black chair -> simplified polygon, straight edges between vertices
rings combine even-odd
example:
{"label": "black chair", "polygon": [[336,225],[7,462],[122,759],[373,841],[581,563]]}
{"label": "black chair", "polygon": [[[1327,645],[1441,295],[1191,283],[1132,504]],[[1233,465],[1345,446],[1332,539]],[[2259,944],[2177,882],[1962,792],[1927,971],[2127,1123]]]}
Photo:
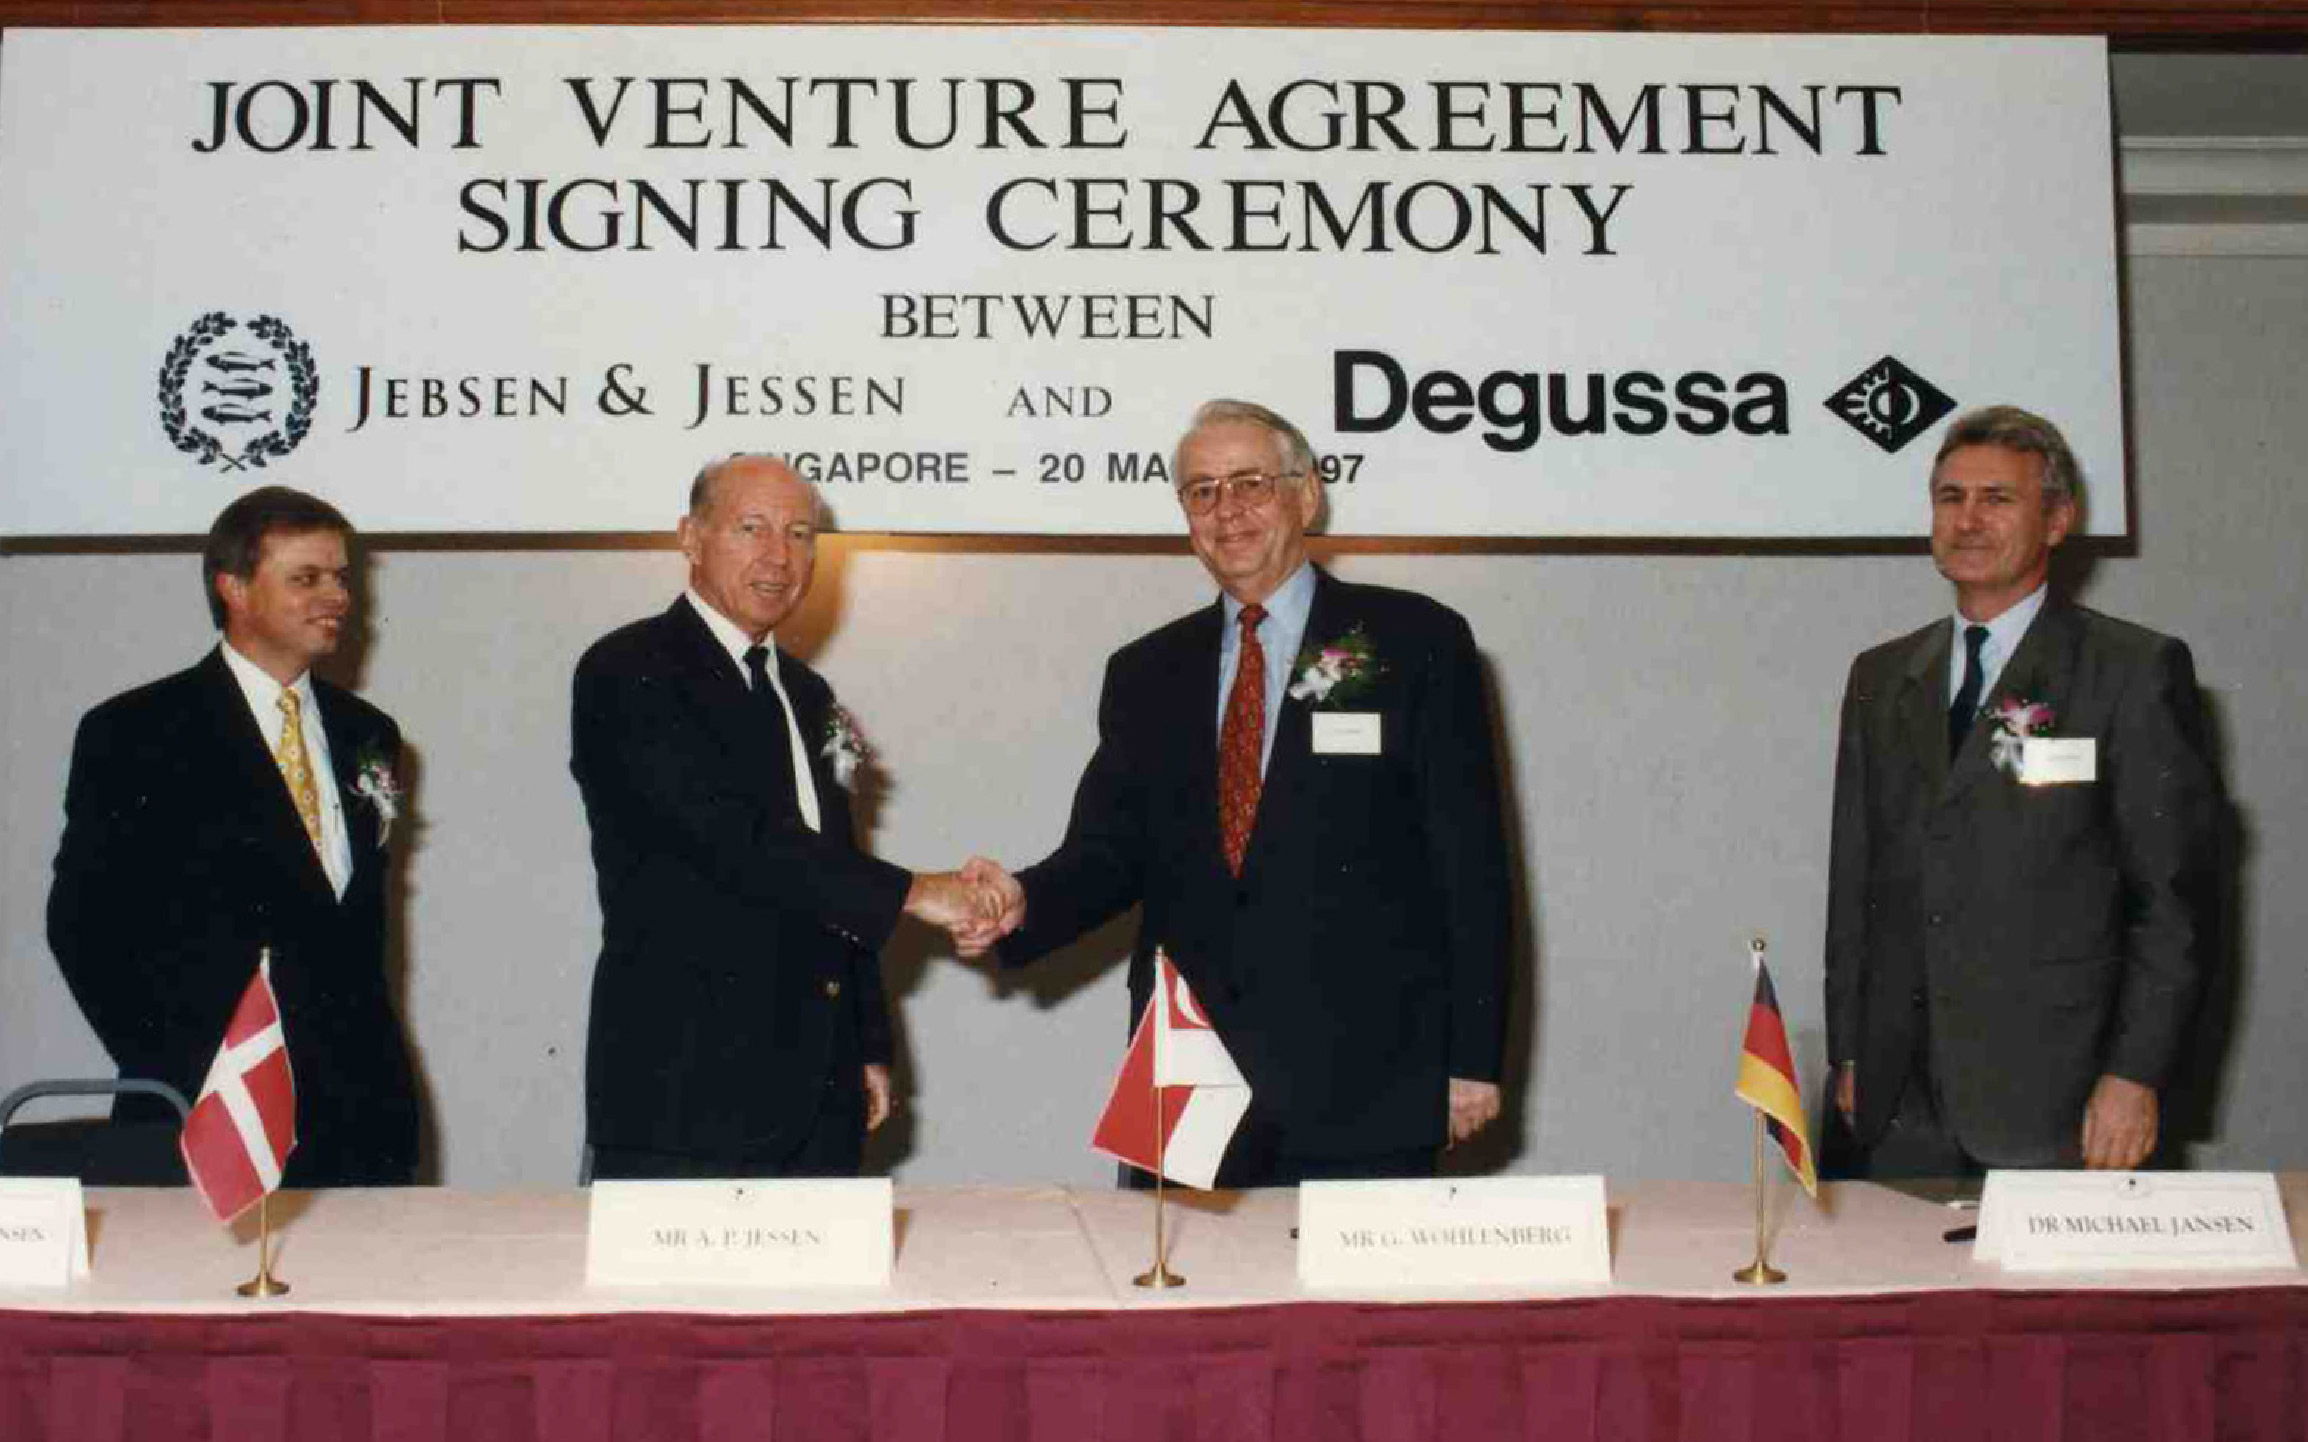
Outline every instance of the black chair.
{"label": "black chair", "polygon": [[[158,1081],[122,1077],[118,1079],[63,1079],[32,1082],[0,1097],[0,1176],[68,1176],[94,1186],[184,1186],[190,1183],[177,1145],[190,1105],[175,1088]],[[156,1096],[174,1110],[174,1119],[117,1121],[109,1117],[65,1119],[41,1122],[14,1122],[15,1113],[28,1102],[53,1097],[116,1099],[124,1095]]]}

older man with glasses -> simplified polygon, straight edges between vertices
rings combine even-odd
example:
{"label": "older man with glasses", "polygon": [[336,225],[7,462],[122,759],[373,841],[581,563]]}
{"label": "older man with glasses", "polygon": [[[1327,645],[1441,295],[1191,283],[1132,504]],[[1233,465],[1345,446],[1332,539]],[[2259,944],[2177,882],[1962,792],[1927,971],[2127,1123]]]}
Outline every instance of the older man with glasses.
{"label": "older man with glasses", "polygon": [[[1305,1179],[1431,1175],[1440,1146],[1467,1138],[1497,1116],[1512,922],[1499,782],[1478,653],[1465,620],[1428,597],[1340,581],[1307,561],[1306,534],[1323,503],[1307,439],[1285,419],[1256,404],[1221,400],[1202,406],[1176,451],[1174,473],[1192,547],[1222,592],[1217,602],[1124,646],[1107,665],[1098,739],[1060,849],[1013,879],[980,864],[966,872],[1005,900],[998,954],[1007,966],[1030,962],[1140,902],[1145,910],[1130,969],[1133,1018],[1147,1002],[1157,946],[1178,965],[1249,1081],[1255,1100],[1218,1173],[1219,1186],[1289,1185]],[[991,930],[961,937],[965,950],[996,943]]]}

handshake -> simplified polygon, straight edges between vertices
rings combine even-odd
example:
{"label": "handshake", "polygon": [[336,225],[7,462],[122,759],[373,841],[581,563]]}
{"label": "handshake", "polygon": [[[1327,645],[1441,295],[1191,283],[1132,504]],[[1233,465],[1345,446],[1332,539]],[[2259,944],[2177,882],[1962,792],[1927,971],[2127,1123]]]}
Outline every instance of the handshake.
{"label": "handshake", "polygon": [[974,959],[985,955],[1003,937],[1017,930],[1025,920],[1026,899],[1022,886],[997,862],[974,856],[957,871],[915,873],[904,904],[904,912],[950,933],[959,956]]}

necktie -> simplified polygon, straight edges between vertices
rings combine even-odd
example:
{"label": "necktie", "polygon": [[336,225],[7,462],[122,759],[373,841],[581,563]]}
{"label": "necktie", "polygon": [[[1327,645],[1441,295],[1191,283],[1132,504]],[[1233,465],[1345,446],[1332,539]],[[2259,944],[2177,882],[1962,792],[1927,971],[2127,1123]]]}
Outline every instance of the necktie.
{"label": "necktie", "polygon": [[1973,624],[1965,628],[1967,655],[1964,675],[1948,714],[1948,739],[1950,760],[1959,752],[1977,716],[1981,705],[1983,684],[1982,649],[1990,633],[1985,625]]}
{"label": "necktie", "polygon": [[769,767],[771,783],[778,802],[778,815],[799,817],[799,809],[791,758],[791,744],[786,710],[766,670],[767,647],[757,644],[745,651],[744,659],[749,679],[751,695],[773,759]]}
{"label": "necktie", "polygon": [[319,794],[301,729],[301,699],[295,691],[283,690],[277,703],[284,719],[274,756],[307,833],[317,853],[322,853],[322,825]]}
{"label": "necktie", "polygon": [[1257,629],[1267,613],[1255,603],[1240,611],[1241,640],[1236,670],[1221,726],[1219,765],[1219,804],[1222,847],[1230,870],[1239,876],[1260,800],[1265,718],[1266,665]]}

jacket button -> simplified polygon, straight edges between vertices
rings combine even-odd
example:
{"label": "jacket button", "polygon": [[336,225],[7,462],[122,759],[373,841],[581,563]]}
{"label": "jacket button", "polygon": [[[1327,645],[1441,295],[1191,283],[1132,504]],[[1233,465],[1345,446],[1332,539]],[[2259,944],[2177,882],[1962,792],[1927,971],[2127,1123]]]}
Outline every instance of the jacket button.
{"label": "jacket button", "polygon": [[838,999],[841,993],[841,983],[837,980],[827,980],[823,986],[824,995],[829,999]]}
{"label": "jacket button", "polygon": [[1931,912],[1927,919],[1930,926],[1939,926],[1943,924],[1945,919],[1944,913],[1938,912]]}

